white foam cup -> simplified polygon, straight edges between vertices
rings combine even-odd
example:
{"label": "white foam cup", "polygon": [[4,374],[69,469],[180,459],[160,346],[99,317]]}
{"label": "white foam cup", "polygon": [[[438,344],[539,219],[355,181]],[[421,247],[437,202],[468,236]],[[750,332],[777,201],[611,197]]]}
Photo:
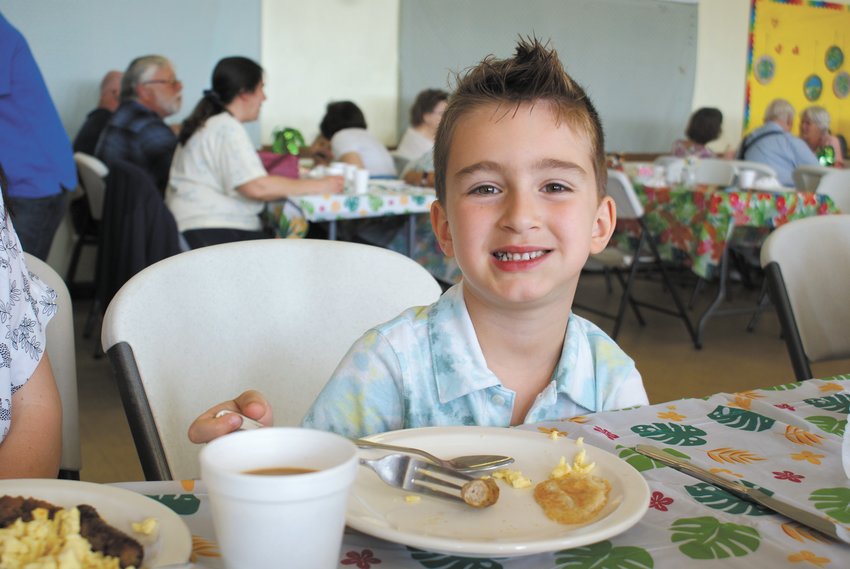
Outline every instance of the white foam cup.
{"label": "white foam cup", "polygon": [[738,174],[738,186],[743,189],[749,189],[753,188],[755,182],[756,174],[755,170],[748,170],[744,169],[746,170],[741,170]]}
{"label": "white foam cup", "polygon": [[358,168],[355,174],[354,181],[355,192],[358,194],[364,194],[368,192],[368,185],[370,177],[369,171],[365,169]]}
{"label": "white foam cup", "polygon": [[[209,494],[213,523],[223,560],[228,569],[255,569],[259,567],[285,567],[289,569],[333,569],[338,568],[348,495],[357,473],[357,448],[348,439],[329,432],[296,428],[265,428],[228,434],[208,444],[200,453],[201,476]],[[268,475],[248,474],[253,469],[282,468],[311,468],[310,473]]]}

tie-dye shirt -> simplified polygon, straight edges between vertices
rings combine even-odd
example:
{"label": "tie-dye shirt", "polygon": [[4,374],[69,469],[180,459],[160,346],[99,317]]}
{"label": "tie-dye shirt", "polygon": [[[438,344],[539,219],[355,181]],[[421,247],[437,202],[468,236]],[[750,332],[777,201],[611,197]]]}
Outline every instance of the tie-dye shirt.
{"label": "tie-dye shirt", "polygon": [[[302,426],[332,431],[350,437],[357,437],[404,428],[463,425],[510,426],[515,393],[503,386],[497,376],[488,369],[463,298],[462,283],[451,288],[433,305],[408,309],[396,318],[367,332],[348,352],[302,422]],[[537,397],[525,419],[526,423],[565,418],[587,413],[647,404],[648,400],[639,374],[633,362],[610,337],[589,321],[571,314],[561,357],[550,382]]]}

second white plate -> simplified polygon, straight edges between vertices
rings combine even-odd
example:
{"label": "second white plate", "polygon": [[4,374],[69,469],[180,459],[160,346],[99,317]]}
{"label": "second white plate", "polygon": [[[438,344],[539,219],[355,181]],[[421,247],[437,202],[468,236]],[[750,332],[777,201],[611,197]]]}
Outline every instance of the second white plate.
{"label": "second white plate", "polygon": [[[611,487],[608,503],[600,514],[588,523],[580,525],[562,525],[548,519],[533,498],[533,488],[513,489],[500,482],[501,494],[498,502],[489,508],[477,510],[453,502],[425,497],[413,504],[405,501],[406,492],[387,486],[369,469],[361,468],[353,489],[347,516],[348,526],[371,535],[422,549],[471,557],[510,557],[566,549],[594,543],[621,533],[636,523],[647,511],[650,490],[643,477],[630,465],[612,454],[589,445],[578,446],[574,440],[563,438],[554,440],[541,433],[516,429],[479,427],[430,427],[384,433],[368,438],[378,441],[423,449],[438,456],[449,458],[466,454],[500,454],[515,457],[515,463],[508,468],[519,470],[535,484],[546,479],[563,455],[570,464],[581,447],[587,451],[587,461],[596,463],[595,474],[609,480]],[[363,450],[363,456],[380,456],[387,451]]]}

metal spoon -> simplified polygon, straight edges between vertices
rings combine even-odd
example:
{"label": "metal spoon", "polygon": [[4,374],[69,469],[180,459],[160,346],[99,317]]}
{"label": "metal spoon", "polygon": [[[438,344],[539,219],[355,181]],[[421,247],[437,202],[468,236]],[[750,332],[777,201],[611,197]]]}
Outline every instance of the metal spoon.
{"label": "metal spoon", "polygon": [[409,454],[416,454],[438,465],[461,472],[475,472],[491,470],[505,466],[514,462],[512,457],[497,455],[472,455],[462,456],[451,459],[441,459],[421,449],[393,445],[362,439],[354,439],[353,442],[360,448],[374,448]]}

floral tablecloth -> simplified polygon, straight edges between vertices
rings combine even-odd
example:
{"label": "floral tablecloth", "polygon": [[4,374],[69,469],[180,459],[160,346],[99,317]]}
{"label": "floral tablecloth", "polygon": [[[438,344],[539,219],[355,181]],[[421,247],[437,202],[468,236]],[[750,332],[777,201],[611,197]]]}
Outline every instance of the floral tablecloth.
{"label": "floral tablecloth", "polygon": [[[639,443],[653,444],[674,455],[684,456],[722,476],[756,486],[811,512],[821,514],[850,527],[850,483],[842,467],[842,439],[850,409],[850,375],[731,394],[719,394],[703,399],[688,399],[627,410],[609,412],[519,427],[549,436],[553,430],[566,437],[583,437],[587,443],[614,453],[640,471],[650,486],[651,497],[647,513],[637,525],[612,539],[584,547],[523,557],[499,559],[469,559],[418,550],[347,530],[340,556],[340,569],[418,568],[475,569],[543,569],[689,567],[743,568],[774,567],[850,567],[850,546],[834,540],[636,453],[632,448]],[[181,515],[193,534],[193,567],[221,568],[207,498],[202,485],[194,481],[175,482],[138,482],[118,484],[164,503]]]}
{"label": "floral tablecloth", "polygon": [[280,237],[303,237],[307,230],[307,222],[332,222],[364,218],[428,213],[432,202],[436,199],[435,192],[431,189],[408,185],[396,180],[374,180],[369,182],[369,191],[364,194],[349,193],[296,196],[290,200],[269,203],[268,210]]}
{"label": "floral tablecloth", "polygon": [[839,212],[830,198],[823,194],[795,192],[720,190],[694,190],[682,187],[670,188],[653,188],[634,182],[634,187],[645,209],[645,218],[648,226],[659,244],[659,252],[665,260],[679,261],[689,264],[694,273],[703,278],[713,278],[718,272],[720,263],[733,229],[741,227],[750,227],[770,230],[794,219]]}

